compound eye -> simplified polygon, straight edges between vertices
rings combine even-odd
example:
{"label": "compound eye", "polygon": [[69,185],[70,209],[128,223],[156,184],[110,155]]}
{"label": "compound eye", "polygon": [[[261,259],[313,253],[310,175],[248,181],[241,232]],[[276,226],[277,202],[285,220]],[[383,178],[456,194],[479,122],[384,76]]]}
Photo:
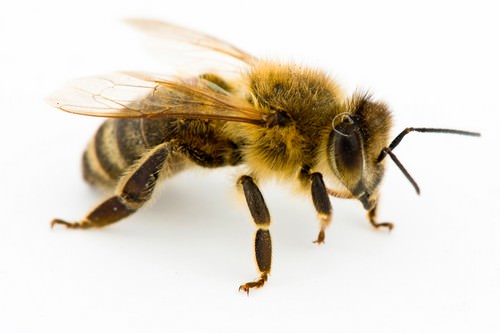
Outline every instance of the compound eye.
{"label": "compound eye", "polygon": [[358,127],[349,117],[335,126],[333,133],[333,148],[336,168],[340,175],[351,184],[356,183],[361,180],[363,166],[362,145]]}

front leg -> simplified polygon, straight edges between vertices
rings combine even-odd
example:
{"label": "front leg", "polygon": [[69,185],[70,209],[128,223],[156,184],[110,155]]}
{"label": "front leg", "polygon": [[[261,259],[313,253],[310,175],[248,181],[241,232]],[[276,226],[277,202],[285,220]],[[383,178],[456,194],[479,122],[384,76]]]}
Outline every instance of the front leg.
{"label": "front leg", "polygon": [[368,212],[367,216],[372,226],[378,229],[379,228],[387,228],[389,231],[393,229],[394,225],[393,223],[387,222],[378,222],[377,219],[377,203],[375,203],[368,211]]}
{"label": "front leg", "polygon": [[267,280],[271,269],[272,245],[270,231],[268,230],[271,221],[269,212],[261,193],[251,176],[241,176],[239,182],[242,186],[246,201],[255,224],[257,228],[255,235],[255,254],[258,270],[260,274],[259,278],[255,281],[249,282],[244,284],[239,287],[239,290],[248,293],[251,288],[261,288]]}
{"label": "front leg", "polygon": [[320,231],[317,240],[313,242],[319,244],[324,243],[325,237],[325,229],[330,225],[332,217],[332,206],[329,197],[328,192],[325,186],[321,173],[315,173],[310,174],[311,184],[311,191],[313,203],[316,209],[320,223]]}

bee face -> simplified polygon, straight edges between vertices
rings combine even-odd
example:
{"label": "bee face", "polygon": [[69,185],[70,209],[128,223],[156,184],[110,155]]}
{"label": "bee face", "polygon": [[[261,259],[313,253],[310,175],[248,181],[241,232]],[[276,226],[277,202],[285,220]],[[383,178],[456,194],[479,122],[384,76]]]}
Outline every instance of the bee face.
{"label": "bee face", "polygon": [[384,164],[377,160],[381,150],[387,145],[391,123],[391,115],[384,104],[370,101],[369,96],[355,96],[351,100],[341,107],[341,112],[333,119],[332,126],[328,142],[328,155],[329,163],[335,175],[351,193],[354,197],[358,198],[366,209],[370,209],[375,204],[379,185],[384,175]]}

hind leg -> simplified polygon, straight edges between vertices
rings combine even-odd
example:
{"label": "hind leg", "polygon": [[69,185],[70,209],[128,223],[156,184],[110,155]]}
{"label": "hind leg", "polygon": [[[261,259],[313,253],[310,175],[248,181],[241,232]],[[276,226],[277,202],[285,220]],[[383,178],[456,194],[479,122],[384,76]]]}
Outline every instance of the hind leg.
{"label": "hind leg", "polygon": [[58,224],[74,229],[84,229],[98,227],[103,227],[116,222],[134,213],[148,201],[151,197],[161,172],[167,167],[170,160],[172,160],[172,152],[168,142],[157,146],[142,157],[137,164],[131,167],[131,170],[122,177],[116,189],[115,195],[104,200],[88,213],[81,221],[75,222],[68,222],[59,219],[55,219],[51,222],[51,226]]}

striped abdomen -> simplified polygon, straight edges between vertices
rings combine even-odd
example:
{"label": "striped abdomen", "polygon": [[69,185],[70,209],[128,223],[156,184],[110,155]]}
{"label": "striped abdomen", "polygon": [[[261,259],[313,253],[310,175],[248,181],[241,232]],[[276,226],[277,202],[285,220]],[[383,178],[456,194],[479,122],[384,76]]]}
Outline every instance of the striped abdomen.
{"label": "striped abdomen", "polygon": [[82,166],[84,179],[91,184],[109,188],[113,187],[128,168],[134,164],[147,150],[163,142],[167,139],[161,129],[163,123],[160,121],[155,122],[156,127],[161,127],[156,131],[150,131],[146,136],[142,119],[108,119],[101,125],[93,138],[88,145],[86,150],[83,155]]}
{"label": "striped abdomen", "polygon": [[160,144],[175,139],[176,144],[175,153],[170,153],[165,165],[166,170],[169,175],[179,171],[186,166],[187,159],[201,166],[211,168],[229,165],[235,165],[242,162],[239,147],[240,143],[236,143],[227,137],[224,131],[224,122],[216,121],[169,119],[108,119],[102,124],[89,144],[83,156],[83,174],[86,181],[93,185],[110,188],[116,185],[121,176],[143,156],[147,151]]}

